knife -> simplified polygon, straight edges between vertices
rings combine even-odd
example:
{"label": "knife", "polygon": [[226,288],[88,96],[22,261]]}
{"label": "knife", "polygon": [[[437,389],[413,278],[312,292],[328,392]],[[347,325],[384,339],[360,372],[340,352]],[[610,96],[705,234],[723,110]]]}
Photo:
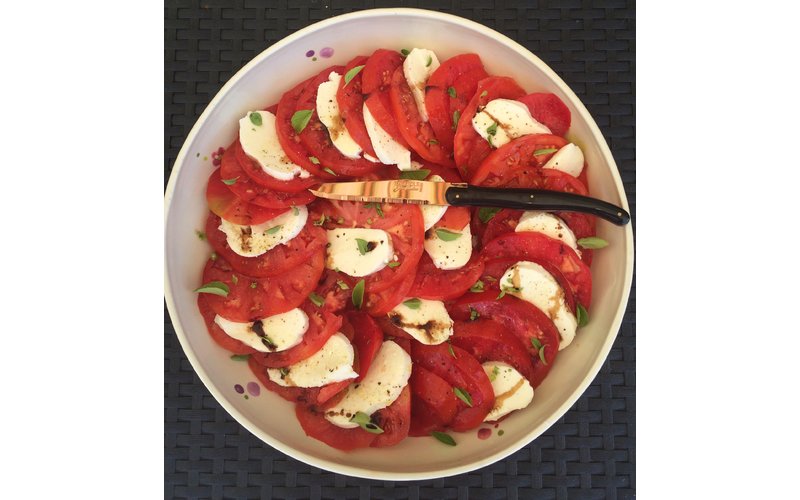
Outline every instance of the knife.
{"label": "knife", "polygon": [[592,214],[618,225],[626,225],[630,220],[630,214],[622,208],[601,200],[576,194],[534,189],[504,188],[495,188],[472,186],[465,183],[453,183],[402,179],[396,180],[324,183],[316,189],[309,189],[315,196],[329,199],[349,201],[386,203],[403,203],[429,205],[498,207],[527,210],[546,210],[582,212]]}

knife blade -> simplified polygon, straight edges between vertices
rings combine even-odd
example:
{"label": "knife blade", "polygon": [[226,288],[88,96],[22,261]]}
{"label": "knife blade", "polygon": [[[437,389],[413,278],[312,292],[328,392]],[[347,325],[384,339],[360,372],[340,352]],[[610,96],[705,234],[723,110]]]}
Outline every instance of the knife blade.
{"label": "knife blade", "polygon": [[617,225],[626,225],[630,220],[630,214],[621,207],[595,198],[570,193],[533,189],[480,187],[461,183],[455,183],[401,179],[391,180],[323,183],[316,189],[308,190],[317,197],[347,201],[388,203],[401,203],[430,205],[495,207],[528,210],[574,211],[593,214]]}

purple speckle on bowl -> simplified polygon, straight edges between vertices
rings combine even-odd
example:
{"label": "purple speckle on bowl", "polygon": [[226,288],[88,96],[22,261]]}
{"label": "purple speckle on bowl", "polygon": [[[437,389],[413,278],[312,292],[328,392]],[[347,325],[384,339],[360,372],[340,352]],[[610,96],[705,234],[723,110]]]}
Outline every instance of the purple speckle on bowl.
{"label": "purple speckle on bowl", "polygon": [[251,396],[259,396],[260,392],[260,387],[258,383],[256,382],[252,382],[252,381],[247,384],[247,390]]}
{"label": "purple speckle on bowl", "polygon": [[334,53],[334,49],[330,47],[325,47],[320,50],[320,56],[324,58],[330,58]]}
{"label": "purple speckle on bowl", "polygon": [[242,385],[238,384],[237,383],[234,387],[234,389],[237,393],[242,394],[244,393],[244,389]]}
{"label": "purple speckle on bowl", "polygon": [[314,56],[315,52],[314,50],[308,50],[305,55],[306,57],[310,57]]}

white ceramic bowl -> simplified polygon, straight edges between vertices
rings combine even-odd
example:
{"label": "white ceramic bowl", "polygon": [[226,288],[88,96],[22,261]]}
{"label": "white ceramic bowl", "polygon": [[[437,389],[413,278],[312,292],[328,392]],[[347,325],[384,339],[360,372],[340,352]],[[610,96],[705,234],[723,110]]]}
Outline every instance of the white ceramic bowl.
{"label": "white ceramic bowl", "polygon": [[[294,416],[293,405],[262,389],[258,396],[233,390],[236,384],[245,387],[255,379],[245,363],[234,361],[210,339],[196,305],[196,289],[211,248],[197,237],[195,231],[203,228],[207,210],[204,194],[206,181],[213,168],[210,159],[202,160],[218,147],[230,144],[238,130],[237,121],[246,111],[274,103],[295,83],[333,64],[344,64],[354,56],[382,48],[423,47],[433,49],[441,60],[468,51],[479,53],[490,75],[512,75],[526,91],[546,91],[558,95],[572,111],[571,140],[582,147],[589,166],[589,189],[593,195],[628,209],[619,173],[610,152],[596,124],[578,98],[550,68],[516,42],[482,25],[450,15],[415,9],[382,9],[357,12],[322,21],[299,31],[268,48],[239,71],[214,98],[191,131],[175,163],[165,195],[165,228],[166,300],[175,329],[190,362],[212,394],[235,419],[267,444],[303,462],[342,474],[376,479],[399,480],[435,478],[471,471],[502,459],[534,440],[567,411],[590,384],[606,358],[619,329],[630,290],[633,267],[633,239],[630,225],[622,228],[598,220],[598,235],[609,241],[611,246],[596,253],[592,267],[594,290],[589,322],[569,348],[561,352],[550,374],[536,392],[533,405],[501,422],[505,434],[480,441],[476,432],[454,434],[458,447],[444,446],[432,438],[409,438],[393,448],[340,452],[306,436]],[[316,60],[306,54],[313,49]]]}

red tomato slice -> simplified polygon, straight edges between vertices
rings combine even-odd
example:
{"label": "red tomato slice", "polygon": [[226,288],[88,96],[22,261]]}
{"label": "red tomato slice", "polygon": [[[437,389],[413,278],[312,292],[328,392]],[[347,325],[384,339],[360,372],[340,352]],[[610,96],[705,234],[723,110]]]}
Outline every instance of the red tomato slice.
{"label": "red tomato slice", "polygon": [[311,117],[307,125],[299,135],[301,142],[312,156],[316,157],[322,166],[328,168],[342,176],[354,176],[363,175],[384,167],[379,163],[374,163],[363,158],[351,159],[341,154],[331,141],[329,131],[320,120],[316,112],[316,98],[319,85],[328,80],[329,74],[334,71],[340,74],[344,74],[344,66],[333,66],[322,71],[309,83],[300,95],[296,104],[295,111],[306,110],[312,110]]}
{"label": "red tomato slice", "polygon": [[393,114],[401,134],[412,149],[423,158],[431,162],[448,167],[455,167],[450,152],[439,143],[430,124],[423,121],[405,77],[402,67],[398,67],[393,76],[389,94],[391,98]]}
{"label": "red tomato slice", "polygon": [[331,269],[325,269],[319,283],[314,292],[323,299],[323,307],[333,312],[338,312],[344,309],[351,304],[352,290],[357,282],[356,279],[345,274],[337,272]]}
{"label": "red tomato slice", "polygon": [[369,447],[374,440],[376,435],[363,430],[359,427],[350,429],[346,429],[336,426],[324,418],[324,414],[317,410],[301,405],[297,405],[295,409],[296,416],[306,435],[323,442],[328,445],[339,450],[348,451],[356,449]]}
{"label": "red tomato slice", "polygon": [[484,264],[478,253],[474,252],[469,261],[461,268],[453,270],[443,270],[436,268],[428,254],[424,253],[420,259],[414,283],[408,293],[409,296],[433,300],[451,300],[459,297],[467,291],[479,278],[483,272]]}
{"label": "red tomato slice", "polygon": [[534,368],[529,351],[522,343],[519,337],[510,332],[502,325],[495,321],[481,317],[473,321],[454,321],[454,334],[451,339],[452,343],[467,351],[481,363],[493,361],[498,362],[504,362],[510,365],[520,372],[529,381],[534,378]]}
{"label": "red tomato slice", "polygon": [[235,271],[252,277],[263,278],[280,275],[300,265],[318,253],[324,254],[324,250],[327,240],[324,230],[308,222],[297,236],[285,244],[279,245],[257,257],[244,257],[237,254],[229,247],[225,233],[218,229],[220,225],[220,218],[210,213],[205,228],[207,238],[213,249],[226,260]]}
{"label": "red tomato slice", "polygon": [[[460,389],[468,394],[472,401],[471,407],[459,399],[458,403],[459,409],[450,425],[453,430],[460,432],[472,429],[480,425],[494,404],[494,395],[491,384],[483,369],[476,359],[466,351],[456,346],[452,346],[446,343],[437,345],[425,345],[417,343],[412,343],[412,359],[414,363],[436,374],[452,386],[454,391]],[[449,353],[452,348],[455,357]]]}
{"label": "red tomato slice", "polygon": [[396,267],[386,267],[380,271],[366,277],[365,282],[367,294],[380,292],[392,287],[409,275],[413,276],[420,257],[423,252],[424,226],[421,212],[418,207],[412,205],[392,204],[382,204],[377,207],[373,204],[368,205],[363,203],[328,200],[323,200],[317,205],[311,218],[318,221],[324,213],[326,217],[324,229],[363,227],[384,230],[391,235],[394,252],[398,257],[400,265]]}
{"label": "red tomato slice", "polygon": [[439,221],[434,224],[433,229],[437,228],[448,229],[454,231],[462,231],[470,222],[471,215],[469,207],[449,207]]}
{"label": "red tomato slice", "polygon": [[[558,353],[559,343],[559,335],[555,326],[547,315],[534,306],[511,296],[505,296],[498,300],[496,291],[489,291],[479,294],[466,294],[448,309],[454,320],[468,321],[471,312],[470,307],[478,312],[481,318],[490,319],[500,324],[518,338],[530,355],[533,366],[533,371],[529,379],[532,386],[537,387],[548,373]],[[539,358],[539,351],[532,342],[533,337],[543,345],[545,362]]]}
{"label": "red tomato slice", "polygon": [[274,218],[286,211],[286,209],[270,209],[246,202],[235,195],[222,181],[219,168],[213,172],[209,178],[206,191],[206,200],[211,212],[233,223],[244,225],[255,225]]}
{"label": "red tomato slice", "polygon": [[247,322],[286,312],[296,307],[300,306],[319,281],[324,265],[324,254],[319,252],[302,264],[278,276],[266,278],[252,278],[236,272],[224,258],[217,256],[215,260],[209,260],[203,272],[203,283],[218,281],[225,283],[229,289],[227,297],[208,294],[209,306],[218,314],[231,321]]}
{"label": "red tomato slice", "polygon": [[221,160],[220,174],[222,179],[236,181],[226,187],[242,200],[263,207],[277,209],[284,209],[289,207],[309,204],[315,199],[314,195],[307,191],[303,192],[291,193],[276,191],[253,182],[251,178],[245,173],[236,157],[233,143],[224,153]]}
{"label": "red tomato slice", "polygon": [[392,112],[391,100],[388,90],[384,92],[376,92],[370,95],[365,101],[370,113],[381,128],[385,131],[397,142],[408,150],[409,146],[399,129]]}
{"label": "red tomato slice", "polygon": [[483,161],[472,177],[471,183],[482,186],[503,187],[534,187],[539,180],[543,171],[557,171],[553,169],[541,169],[556,151],[569,143],[565,139],[551,134],[532,134],[515,139],[491,152]]}
{"label": "red tomato slice", "polygon": [[346,65],[337,95],[337,100],[342,118],[347,129],[353,139],[363,150],[367,154],[375,158],[376,156],[364,122],[363,113],[364,97],[362,91],[362,82],[363,68],[347,84],[344,78],[350,71],[359,66],[365,66],[368,56],[357,56]]}
{"label": "red tomato slice", "polygon": [[565,104],[555,95],[551,93],[533,93],[516,99],[528,107],[532,115],[536,120],[545,125],[551,130],[552,134],[562,137],[566,135],[570,127],[571,121],[571,113]]}
{"label": "red tomato slice", "polygon": [[216,314],[211,308],[208,302],[208,294],[200,293],[198,296],[198,307],[206,325],[209,333],[213,340],[221,347],[235,354],[247,354],[256,353],[256,350],[238,340],[231,337],[224,332],[214,321]]}
{"label": "red tomato slice", "polygon": [[416,274],[410,273],[404,276],[399,282],[395,282],[390,288],[385,287],[379,291],[370,291],[367,286],[364,302],[367,311],[370,315],[378,317],[386,314],[409,296],[409,291],[414,282]]}
{"label": "red tomato slice", "polygon": [[368,372],[373,360],[381,346],[383,341],[383,333],[375,321],[365,313],[350,311],[346,315],[348,321],[352,326],[354,333],[353,345],[358,354],[359,362],[359,376],[354,382],[360,382]]}
{"label": "red tomato slice", "polygon": [[463,178],[469,181],[483,160],[491,153],[492,149],[488,142],[476,133],[471,123],[479,107],[483,107],[490,101],[498,98],[515,99],[525,95],[525,91],[510,77],[489,77],[479,82],[475,93],[461,114],[454,138],[454,158]]}
{"label": "red tomato slice", "polygon": [[307,315],[309,319],[309,327],[303,336],[301,343],[285,351],[253,354],[251,357],[257,364],[268,367],[275,368],[285,367],[294,364],[311,356],[321,349],[332,335],[339,331],[343,321],[341,317],[334,314],[327,310],[318,307],[311,302],[307,301],[302,304],[302,309]]}
{"label": "red tomato slice", "polygon": [[411,392],[410,387],[406,386],[396,400],[388,407],[375,413],[373,419],[378,426],[382,428],[384,432],[378,435],[370,446],[378,448],[392,446],[400,442],[408,436],[411,422]]}
{"label": "red tomato slice", "polygon": [[[485,225],[481,239],[483,245],[496,238],[502,235],[515,232],[519,219],[524,212],[520,210],[502,209],[491,219]],[[561,218],[573,232],[577,240],[595,235],[595,217],[589,214],[574,212],[555,212],[554,214]],[[585,249],[581,249],[581,260],[588,265],[591,265],[593,250]]]}
{"label": "red tomato slice", "polygon": [[299,177],[287,181],[280,180],[273,177],[264,171],[256,160],[254,160],[247,155],[241,145],[238,139],[231,146],[234,150],[237,159],[242,169],[249,178],[257,184],[276,191],[295,193],[303,191],[315,184],[319,184],[319,180],[313,176],[304,179]]}
{"label": "red tomato slice", "polygon": [[456,396],[450,383],[432,371],[428,370],[419,364],[414,364],[411,377],[409,383],[412,389],[412,394],[428,405],[433,410],[433,414],[440,423],[445,426],[450,424],[458,411],[459,405],[459,400]]}
{"label": "red tomato slice", "polygon": [[392,76],[397,67],[402,66],[404,58],[399,52],[385,49],[377,49],[368,59],[362,72],[362,90],[364,94],[369,94],[382,91],[387,91],[390,85]]}
{"label": "red tomato slice", "polygon": [[324,165],[314,163],[309,159],[314,155],[307,150],[291,123],[292,117],[297,109],[298,100],[305,89],[314,81],[315,77],[311,77],[297,85],[283,95],[278,104],[276,112],[276,128],[281,146],[291,161],[305,169],[322,180],[334,180],[336,176],[324,171]]}
{"label": "red tomato slice", "polygon": [[576,301],[588,309],[591,303],[592,283],[591,273],[588,267],[568,245],[537,232],[517,232],[503,235],[487,243],[480,252],[485,259],[511,258],[521,261],[525,260],[535,262],[546,268],[560,283],[565,290],[571,292],[574,296]]}
{"label": "red tomato slice", "polygon": [[453,117],[456,111],[461,114],[475,92],[478,82],[488,76],[478,54],[461,54],[444,61],[428,80],[426,87],[426,106],[429,116],[429,121],[436,137],[440,143],[448,152],[452,151],[455,132]]}

